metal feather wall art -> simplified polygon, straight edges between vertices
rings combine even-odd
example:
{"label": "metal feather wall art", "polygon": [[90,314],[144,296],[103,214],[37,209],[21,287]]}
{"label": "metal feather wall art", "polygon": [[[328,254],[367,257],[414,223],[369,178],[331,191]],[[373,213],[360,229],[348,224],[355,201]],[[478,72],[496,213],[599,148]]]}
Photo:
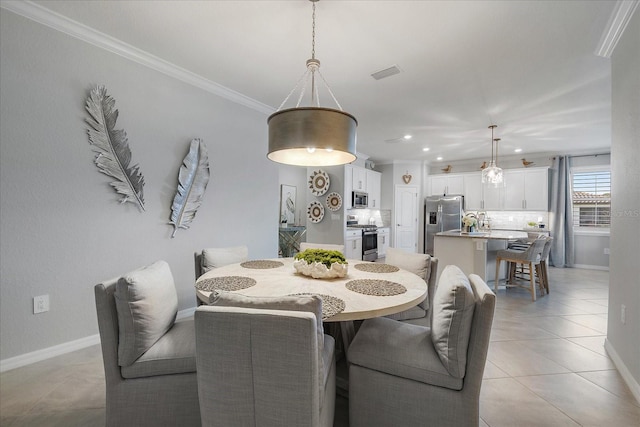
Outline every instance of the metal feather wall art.
{"label": "metal feather wall art", "polygon": [[194,218],[200,205],[209,180],[210,175],[208,155],[206,146],[201,139],[197,138],[191,141],[190,146],[190,150],[184,159],[179,172],[177,190],[171,207],[172,211],[170,223],[175,227],[171,236],[173,238],[179,228],[188,229],[190,224]]}
{"label": "metal feather wall art", "polygon": [[85,120],[89,126],[88,132],[89,142],[97,155],[94,161],[100,171],[116,180],[109,183],[118,194],[122,195],[121,203],[131,202],[137,204],[144,212],[144,199],[143,195],[144,179],[139,169],[139,164],[130,166],[132,156],[125,130],[116,130],[115,126],[118,116],[118,111],[115,107],[115,100],[108,95],[104,86],[98,86],[91,91],[86,103],[86,109],[90,116]]}

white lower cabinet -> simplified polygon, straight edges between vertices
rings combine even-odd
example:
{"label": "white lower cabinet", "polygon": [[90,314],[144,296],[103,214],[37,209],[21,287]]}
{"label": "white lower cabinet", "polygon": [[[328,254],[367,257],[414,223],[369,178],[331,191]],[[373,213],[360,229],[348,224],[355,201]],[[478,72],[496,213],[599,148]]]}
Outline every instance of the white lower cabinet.
{"label": "white lower cabinet", "polygon": [[378,258],[382,258],[386,256],[386,251],[389,246],[390,240],[390,228],[378,228],[377,233]]}
{"label": "white lower cabinet", "polygon": [[362,259],[362,230],[347,230],[345,233],[345,252],[344,254],[347,259]]}

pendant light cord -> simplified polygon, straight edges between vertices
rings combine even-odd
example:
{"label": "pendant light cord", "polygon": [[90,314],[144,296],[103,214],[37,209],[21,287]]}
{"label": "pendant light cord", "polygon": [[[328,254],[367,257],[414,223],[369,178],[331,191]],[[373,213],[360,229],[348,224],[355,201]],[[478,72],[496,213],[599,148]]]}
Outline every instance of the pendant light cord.
{"label": "pendant light cord", "polygon": [[[498,126],[496,125],[490,125],[489,127],[491,130],[492,135],[491,136],[491,147],[492,151],[491,156],[491,162],[494,162],[494,141],[495,143],[494,136],[494,128]],[[497,150],[497,145],[496,147],[496,152]],[[497,163],[497,159],[496,157],[496,161]]]}
{"label": "pendant light cord", "polygon": [[315,76],[316,72],[320,77],[331,97],[340,111],[344,111],[324,77],[319,71],[320,62],[315,57],[315,40],[316,18],[316,2],[320,0],[310,0],[312,3],[312,40],[311,59],[307,61],[307,69],[305,72],[299,79],[294,87],[280,105],[276,111],[280,111],[296,90],[300,89],[300,93],[295,108],[299,108],[301,102],[304,96],[309,79],[309,74],[311,77],[311,104],[320,107],[318,87],[315,83]]}
{"label": "pendant light cord", "polygon": [[316,6],[315,1],[312,0],[312,53],[311,58],[315,60],[315,30],[316,10]]}

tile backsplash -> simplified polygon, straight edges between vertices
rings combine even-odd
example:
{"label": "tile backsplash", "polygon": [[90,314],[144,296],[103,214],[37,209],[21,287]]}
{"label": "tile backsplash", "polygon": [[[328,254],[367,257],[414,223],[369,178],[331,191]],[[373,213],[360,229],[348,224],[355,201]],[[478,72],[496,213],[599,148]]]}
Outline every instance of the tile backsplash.
{"label": "tile backsplash", "polygon": [[487,211],[487,215],[490,220],[491,228],[496,229],[517,229],[515,230],[531,228],[527,223],[530,222],[535,222],[539,224],[544,224],[544,228],[549,228],[549,213],[545,211]]}
{"label": "tile backsplash", "polygon": [[391,222],[391,210],[361,209],[349,209],[346,213],[350,215],[355,215],[358,219],[358,224],[369,224],[370,217],[378,227],[389,227]]}

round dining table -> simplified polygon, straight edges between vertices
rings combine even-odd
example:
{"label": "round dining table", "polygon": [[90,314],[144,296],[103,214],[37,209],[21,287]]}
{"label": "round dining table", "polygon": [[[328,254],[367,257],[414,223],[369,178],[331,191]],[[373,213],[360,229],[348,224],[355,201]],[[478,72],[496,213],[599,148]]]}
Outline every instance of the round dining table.
{"label": "round dining table", "polygon": [[297,273],[293,265],[294,258],[279,258],[267,260],[254,260],[211,269],[196,280],[197,298],[206,305],[213,290],[229,290],[249,296],[269,297],[302,294],[315,294],[323,298],[323,322],[346,322],[384,316],[400,312],[415,306],[427,297],[427,284],[422,278],[409,271],[385,264],[348,259],[348,271],[345,277],[329,279],[313,278]]}

